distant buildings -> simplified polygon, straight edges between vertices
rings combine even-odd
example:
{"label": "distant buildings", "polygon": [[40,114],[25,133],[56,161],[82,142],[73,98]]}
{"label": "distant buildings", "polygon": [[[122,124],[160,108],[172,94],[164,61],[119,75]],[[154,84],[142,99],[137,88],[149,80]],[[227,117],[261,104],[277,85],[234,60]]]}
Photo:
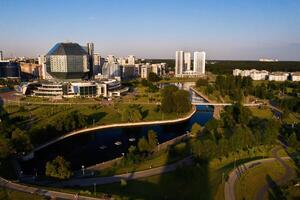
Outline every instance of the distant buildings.
{"label": "distant buildings", "polygon": [[150,72],[152,72],[158,75],[158,76],[162,76],[165,75],[166,63],[158,63],[154,64],[146,63],[141,66],[141,70],[140,77],[144,79],[148,79]]}
{"label": "distant buildings", "polygon": [[0,51],[0,61],[4,60],[3,55],[3,51]]}
{"label": "distant buildings", "polygon": [[136,60],[134,55],[129,55],[127,60],[128,60],[127,64],[130,65],[135,65],[135,60]]}
{"label": "distant buildings", "polygon": [[247,70],[234,69],[233,71],[233,75],[235,76],[250,77],[254,80],[266,80],[266,79],[269,74],[269,72],[265,70],[261,70],[261,71],[255,69]]}
{"label": "distant buildings", "polygon": [[24,77],[24,76],[28,78],[41,78],[43,74],[43,66],[42,64],[28,63],[20,62],[20,68],[22,73],[22,77]]}
{"label": "distant buildings", "polygon": [[276,59],[262,58],[258,60],[261,62],[277,62],[280,60]]}
{"label": "distant buildings", "polygon": [[194,52],[194,70],[195,74],[205,74],[205,67],[206,53],[204,52]]}
{"label": "distant buildings", "polygon": [[102,74],[103,78],[109,78],[107,79],[112,78],[121,77],[121,66],[116,62],[105,62],[102,68]]}
{"label": "distant buildings", "polygon": [[175,73],[176,77],[177,75],[181,75],[183,74],[184,62],[184,51],[176,51],[175,69]]}
{"label": "distant buildings", "polygon": [[205,74],[205,67],[206,53],[204,52],[194,52],[194,58],[193,65],[193,69],[191,69],[191,53],[189,52],[180,51],[176,51],[175,56],[175,75],[176,77],[195,76],[201,76]]}
{"label": "distant buildings", "polygon": [[184,71],[190,71],[191,69],[191,53],[189,52],[184,52]]}
{"label": "distant buildings", "polygon": [[270,81],[284,81],[288,80],[289,73],[281,72],[272,72],[274,73],[270,73],[268,79]]}
{"label": "distant buildings", "polygon": [[20,65],[18,63],[9,61],[0,61],[0,78],[17,79],[21,78],[20,77]]}
{"label": "distant buildings", "polygon": [[[265,70],[261,70],[261,71],[255,69],[247,70],[234,69],[233,72],[233,76],[251,77],[254,80],[260,80],[279,81],[285,81],[289,80],[294,81],[300,81],[300,72],[295,72],[291,73],[287,72],[275,72],[269,73],[269,72]],[[290,80],[289,78],[290,76]]]}
{"label": "distant buildings", "polygon": [[291,76],[291,80],[294,81],[300,81],[300,72],[295,72],[290,74]]}
{"label": "distant buildings", "polygon": [[144,79],[148,79],[148,77],[151,71],[151,67],[150,63],[148,63],[144,64],[141,68],[141,78]]}

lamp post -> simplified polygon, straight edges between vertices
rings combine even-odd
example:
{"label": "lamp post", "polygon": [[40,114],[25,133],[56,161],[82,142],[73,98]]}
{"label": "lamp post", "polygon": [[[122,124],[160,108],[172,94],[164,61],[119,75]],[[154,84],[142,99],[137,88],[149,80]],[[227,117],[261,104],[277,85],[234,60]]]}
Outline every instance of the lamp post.
{"label": "lamp post", "polygon": [[85,173],[85,166],[84,165],[80,166],[82,167],[82,174],[84,177]]}
{"label": "lamp post", "polygon": [[96,183],[94,183],[94,194],[96,197]]}

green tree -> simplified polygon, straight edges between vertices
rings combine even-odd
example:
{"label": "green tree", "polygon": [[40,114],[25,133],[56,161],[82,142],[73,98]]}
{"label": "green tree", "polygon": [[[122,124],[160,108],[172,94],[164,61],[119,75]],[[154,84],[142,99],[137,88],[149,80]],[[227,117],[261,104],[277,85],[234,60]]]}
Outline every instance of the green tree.
{"label": "green tree", "polygon": [[296,134],[294,131],[288,138],[288,144],[292,147],[296,149],[298,149],[300,145],[299,140],[298,142]]}
{"label": "green tree", "polygon": [[124,109],[122,113],[122,117],[123,121],[130,121],[128,122],[140,121],[142,119],[141,108],[136,105],[130,105]]}
{"label": "green tree", "polygon": [[191,131],[190,132],[191,136],[195,137],[199,135],[202,129],[201,125],[196,122],[192,125]]}
{"label": "green tree", "polygon": [[139,151],[143,153],[148,152],[149,148],[149,146],[148,142],[145,137],[143,137],[139,139],[138,143],[138,147]]}
{"label": "green tree", "polygon": [[154,72],[150,72],[148,77],[148,81],[152,82],[156,82],[160,81],[160,77],[155,73]]}
{"label": "green tree", "polygon": [[0,136],[0,159],[4,159],[5,158],[9,155],[10,151],[10,147],[7,139],[5,138],[1,135]]}
{"label": "green tree", "polygon": [[46,173],[45,171],[46,176],[47,176],[60,179],[69,179],[72,174],[72,172],[70,166],[70,162],[66,161],[62,156],[58,156],[52,161],[48,161],[46,164]]}
{"label": "green tree", "polygon": [[173,93],[174,93],[179,90],[178,89],[176,86],[170,85],[171,86],[167,86],[162,89],[161,92],[162,99],[161,100],[161,108],[163,112],[167,113],[171,113],[176,111],[176,106],[175,101],[173,97]]}
{"label": "green tree", "polygon": [[188,91],[183,90],[179,90],[174,93],[172,99],[173,97],[176,107],[176,112],[179,113],[184,113],[188,112],[191,108],[190,95]]}
{"label": "green tree", "polygon": [[23,151],[27,152],[31,150],[32,149],[32,145],[30,141],[30,139],[23,131],[18,128],[17,128],[12,132],[11,141],[12,145],[14,149],[18,152],[23,152]]}
{"label": "green tree", "polygon": [[155,131],[151,130],[149,130],[147,135],[148,139],[148,151],[149,153],[154,151],[158,143],[157,135]]}
{"label": "green tree", "polygon": [[207,86],[208,84],[208,79],[205,79],[201,78],[197,80],[196,83],[196,87]]}

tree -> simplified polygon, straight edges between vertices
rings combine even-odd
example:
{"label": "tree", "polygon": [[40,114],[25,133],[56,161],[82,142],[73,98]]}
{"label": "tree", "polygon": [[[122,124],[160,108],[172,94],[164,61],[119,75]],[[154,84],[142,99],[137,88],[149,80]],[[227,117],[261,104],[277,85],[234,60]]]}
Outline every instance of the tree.
{"label": "tree", "polygon": [[152,130],[149,130],[147,135],[147,139],[144,137],[140,138],[138,142],[138,147],[139,151],[143,153],[147,152],[148,153],[152,153],[155,149],[158,143],[157,136],[156,132]]}
{"label": "tree", "polygon": [[138,150],[137,150],[136,146],[131,145],[128,149],[128,152],[126,156],[126,160],[131,163],[135,163],[137,160],[138,159],[137,154]]}
{"label": "tree", "polygon": [[191,108],[190,95],[188,91],[182,90],[178,90],[173,94],[173,98],[176,106],[176,112],[179,113],[184,113],[188,112]]}
{"label": "tree", "polygon": [[130,105],[124,109],[122,113],[122,118],[125,122],[126,121],[132,122],[141,120],[143,117],[141,113],[141,108],[139,106],[135,105]]}
{"label": "tree", "polygon": [[208,84],[208,79],[198,79],[196,82],[196,87],[207,86]]}
{"label": "tree", "polygon": [[141,82],[142,86],[146,86],[145,87],[149,85],[149,83],[146,79],[142,79]]}
{"label": "tree", "polygon": [[160,80],[159,76],[155,73],[154,72],[150,72],[148,77],[148,81],[152,82],[156,82],[160,81]]}
{"label": "tree", "polygon": [[139,151],[143,153],[143,152],[147,152],[149,148],[148,142],[147,141],[145,137],[143,137],[139,139],[138,143],[138,147]]}
{"label": "tree", "polygon": [[18,128],[17,128],[12,132],[11,141],[12,145],[14,149],[18,152],[23,152],[23,151],[27,152],[31,150],[32,149],[32,145],[30,141],[30,139],[23,131]]}
{"label": "tree", "polygon": [[214,141],[210,140],[211,139],[207,139],[203,141],[197,140],[194,144],[193,142],[192,148],[192,152],[193,150],[194,155],[201,159],[205,159],[204,160],[213,158],[217,153],[218,148]]}
{"label": "tree", "polygon": [[196,122],[192,125],[192,127],[190,133],[192,134],[190,135],[194,137],[198,136],[198,135],[201,131],[202,130],[201,125]]}
{"label": "tree", "polygon": [[178,89],[176,86],[175,86],[172,85],[164,87],[161,91],[162,98],[161,101],[161,105],[162,111],[166,113],[170,113],[175,112],[176,108],[176,106],[175,102],[173,98],[173,93],[174,93],[179,90]]}
{"label": "tree", "polygon": [[179,113],[183,113],[188,112],[191,108],[191,104],[188,91],[182,90],[177,90],[179,89],[175,86],[171,86],[167,86],[166,87],[162,89],[161,94],[162,95],[161,104],[162,111],[166,113],[170,113],[174,112]]}
{"label": "tree", "polygon": [[298,142],[296,134],[294,131],[288,138],[288,144],[292,147],[296,149],[298,149],[300,145],[299,140]]}
{"label": "tree", "polygon": [[151,130],[149,130],[147,135],[148,139],[148,147],[149,145],[148,150],[149,152],[153,152],[156,147],[158,143],[157,135],[155,131]]}
{"label": "tree", "polygon": [[7,139],[0,135],[0,159],[4,159],[5,158],[9,155],[10,151],[10,149],[9,144]]}
{"label": "tree", "polygon": [[46,176],[47,176],[60,179],[69,179],[72,174],[72,172],[70,166],[70,162],[66,161],[62,156],[58,156],[52,161],[48,161],[46,164]]}

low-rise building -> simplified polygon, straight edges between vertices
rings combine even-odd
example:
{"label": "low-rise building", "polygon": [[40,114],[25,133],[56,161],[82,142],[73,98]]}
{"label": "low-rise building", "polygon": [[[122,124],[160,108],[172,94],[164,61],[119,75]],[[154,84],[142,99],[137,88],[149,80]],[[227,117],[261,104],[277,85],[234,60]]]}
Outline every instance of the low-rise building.
{"label": "low-rise building", "polygon": [[96,81],[90,81],[68,82],[53,82],[41,83],[35,82],[23,83],[19,86],[17,91],[23,93],[24,95],[28,95],[40,97],[53,98],[60,98],[67,97],[65,98],[80,97],[89,98],[102,97],[100,96],[107,97],[120,96],[125,94],[130,89],[127,87],[123,87],[120,81],[113,79],[106,79],[108,80]]}
{"label": "low-rise building", "polygon": [[269,76],[268,80],[271,81],[286,81],[288,79],[289,73],[283,72],[272,72],[274,73],[270,73]]}
{"label": "low-rise building", "polygon": [[50,83],[46,84],[43,84],[35,89],[37,90],[33,90],[33,96],[41,97],[54,98],[62,98],[63,94],[63,85],[58,83]]}
{"label": "low-rise building", "polygon": [[291,80],[294,81],[300,81],[300,72],[295,72],[291,73]]}
{"label": "low-rise building", "polygon": [[255,70],[257,69],[246,70],[234,69],[233,72],[233,76],[250,77],[254,80],[266,80],[267,76],[268,76],[269,72],[265,70]]}

